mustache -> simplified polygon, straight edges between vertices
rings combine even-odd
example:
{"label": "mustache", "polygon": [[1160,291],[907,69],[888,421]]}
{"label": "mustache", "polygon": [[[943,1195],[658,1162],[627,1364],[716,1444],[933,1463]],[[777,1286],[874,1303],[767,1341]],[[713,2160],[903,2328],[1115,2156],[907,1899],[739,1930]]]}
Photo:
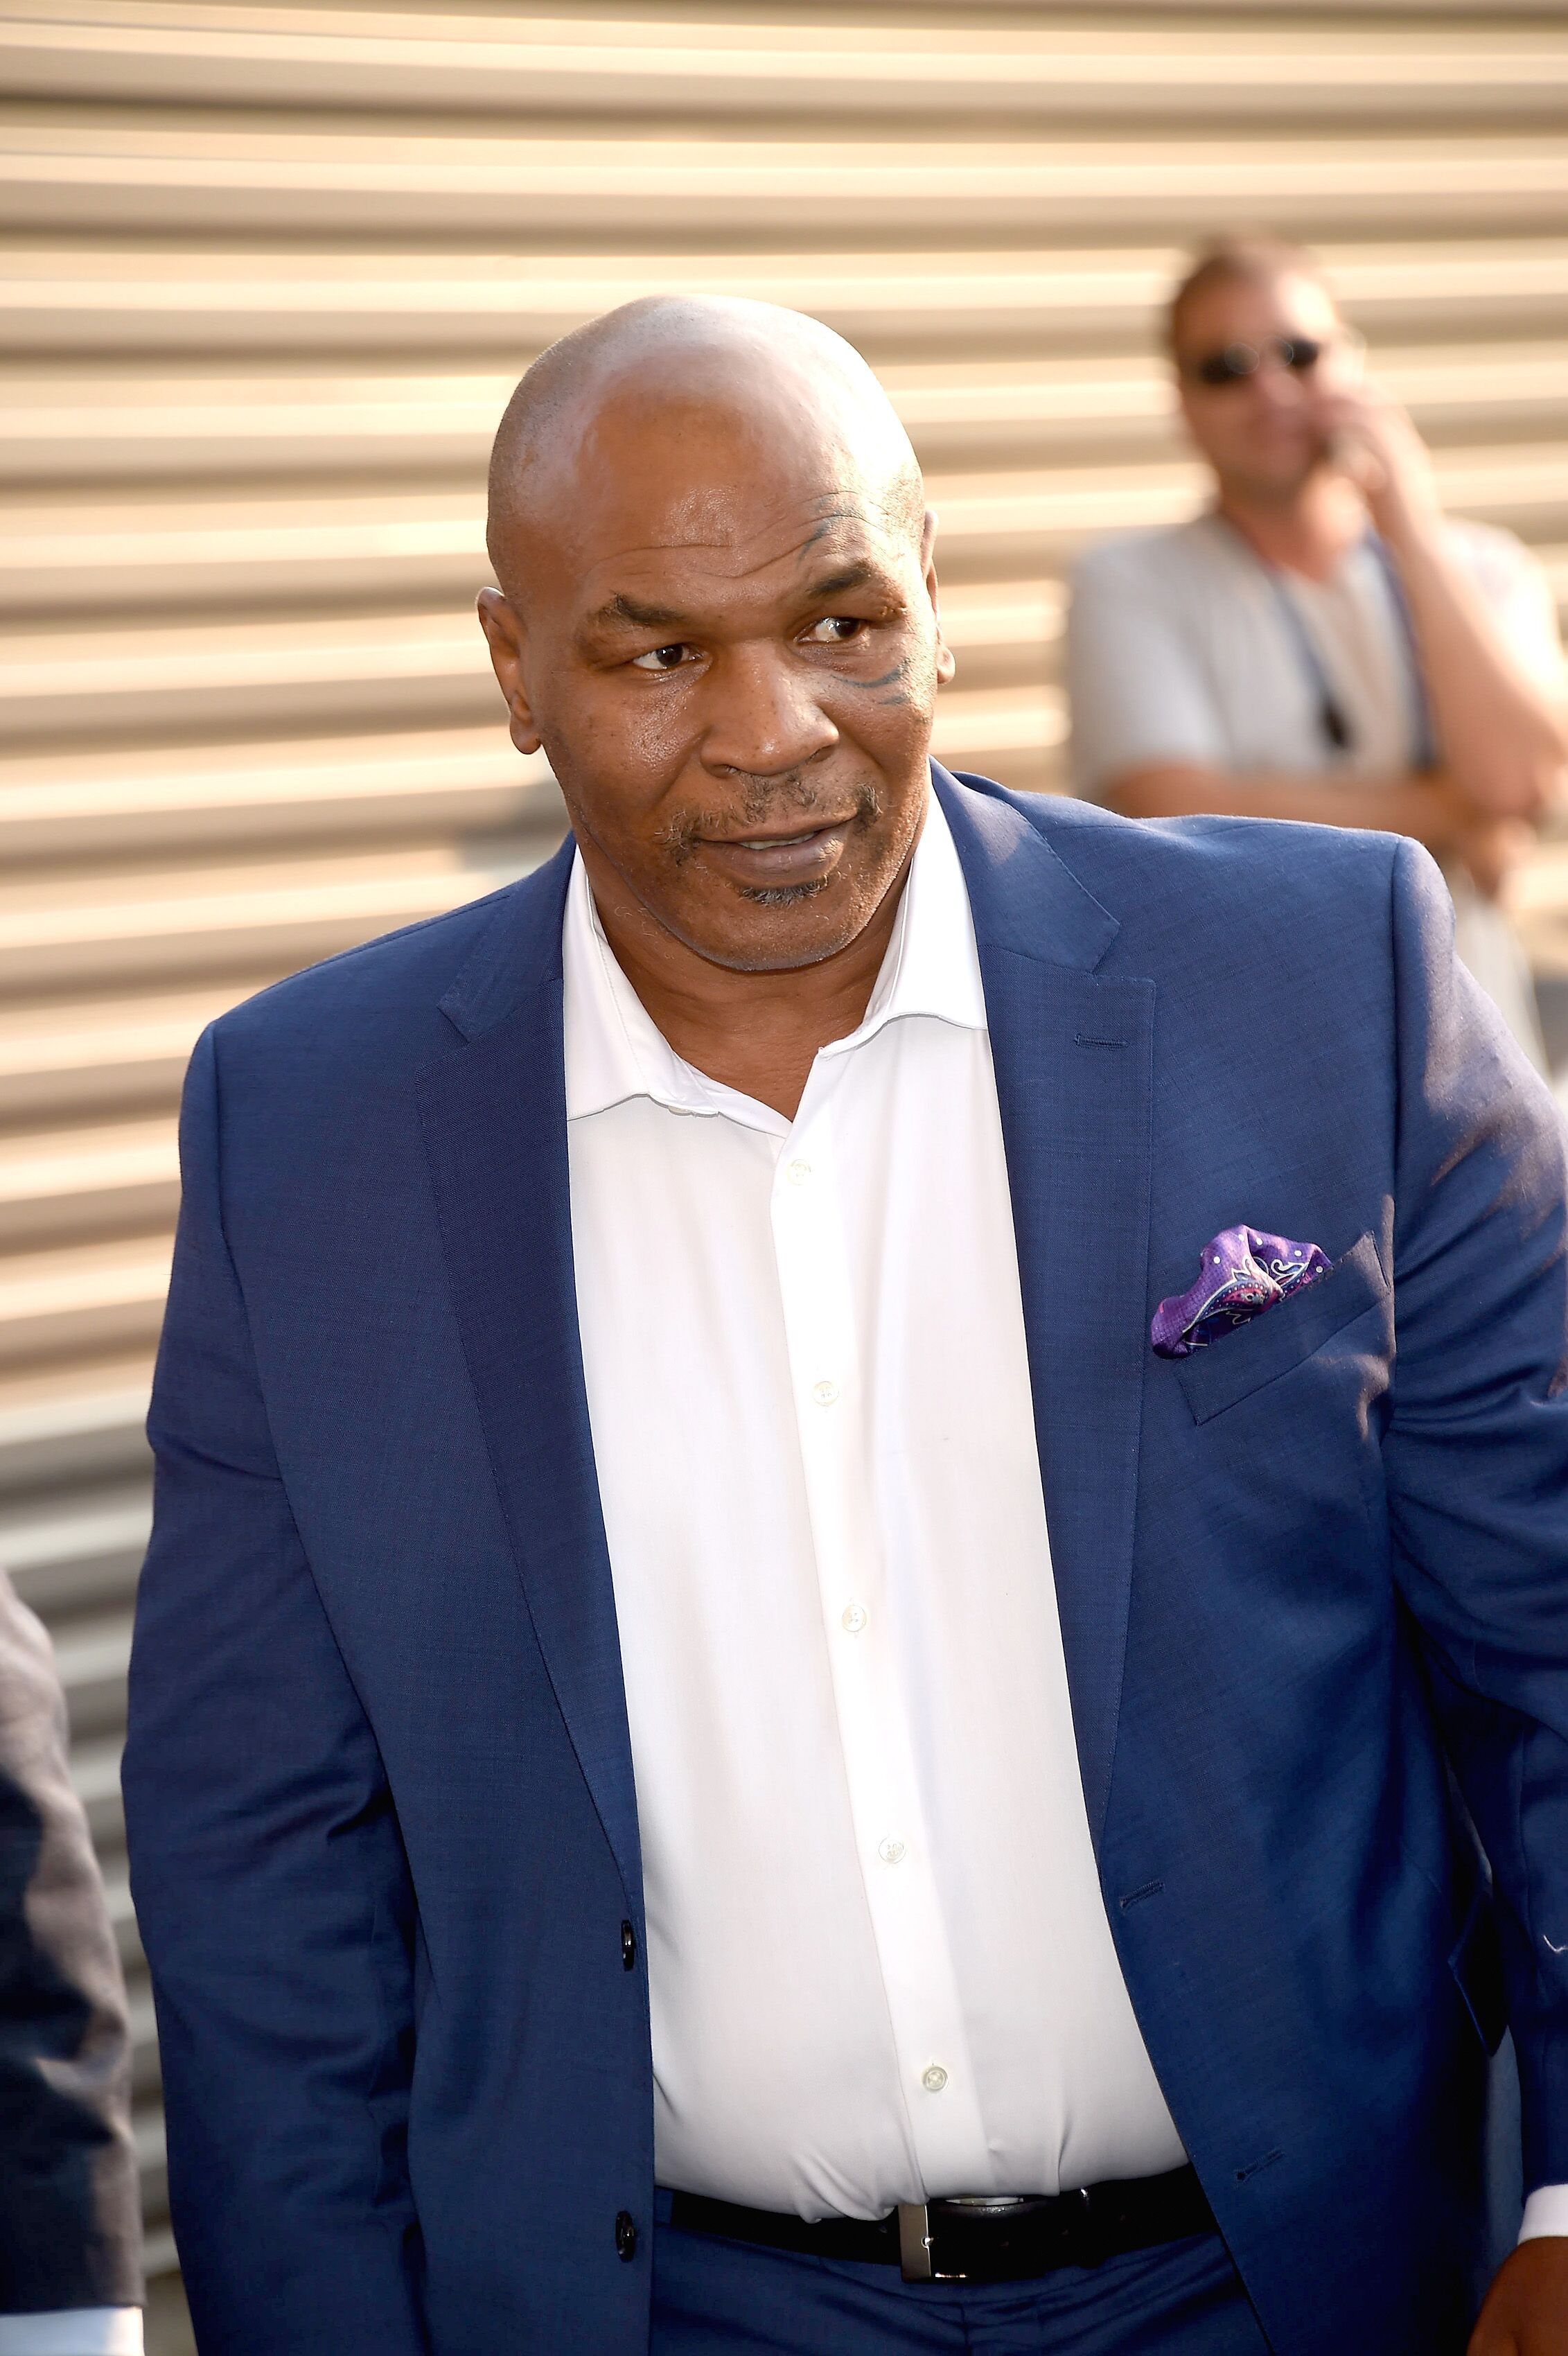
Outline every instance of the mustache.
{"label": "mustache", "polygon": [[[704,837],[741,837],[774,821],[808,821],[828,803],[841,823],[846,790],[843,787],[827,788],[800,769],[764,776],[737,776],[741,790],[738,808],[688,807],[671,811],[655,830],[655,841],[678,865],[690,857],[699,840]],[[881,804],[874,782],[866,781],[848,789],[851,824],[861,827],[874,823],[881,814]]]}

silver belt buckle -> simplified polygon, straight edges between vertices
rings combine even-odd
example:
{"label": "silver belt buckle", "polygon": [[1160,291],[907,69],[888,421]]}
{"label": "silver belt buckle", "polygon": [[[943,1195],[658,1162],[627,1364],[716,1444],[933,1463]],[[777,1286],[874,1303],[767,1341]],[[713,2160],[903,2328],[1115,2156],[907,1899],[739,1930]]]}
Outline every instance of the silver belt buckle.
{"label": "silver belt buckle", "polygon": [[901,2269],[904,2281],[931,2281],[934,2279],[927,2203],[899,2203],[897,2210]]}
{"label": "silver belt buckle", "polygon": [[[935,2267],[928,2203],[900,2204],[897,2210],[901,2274],[906,2281],[961,2281],[968,2278],[959,2272],[939,2273]],[[989,2217],[1027,2205],[1025,2196],[974,2195],[947,2197],[937,2205],[944,2211],[971,2211]]]}

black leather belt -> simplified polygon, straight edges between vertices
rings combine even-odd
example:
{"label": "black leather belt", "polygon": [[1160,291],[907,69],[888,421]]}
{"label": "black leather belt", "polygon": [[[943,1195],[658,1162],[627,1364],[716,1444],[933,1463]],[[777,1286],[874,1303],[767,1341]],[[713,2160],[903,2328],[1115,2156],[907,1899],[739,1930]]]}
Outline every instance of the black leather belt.
{"label": "black leather belt", "polygon": [[903,2205],[880,2220],[828,2219],[815,2222],[677,2191],[673,2194],[670,2222],[676,2228],[825,2258],[901,2265],[904,2280],[987,2283],[1027,2280],[1062,2266],[1093,2266],[1112,2256],[1173,2240],[1211,2233],[1219,2230],[1194,2170],[1190,2165],[1160,2176],[1104,2184],[1054,2197],[976,2197]]}

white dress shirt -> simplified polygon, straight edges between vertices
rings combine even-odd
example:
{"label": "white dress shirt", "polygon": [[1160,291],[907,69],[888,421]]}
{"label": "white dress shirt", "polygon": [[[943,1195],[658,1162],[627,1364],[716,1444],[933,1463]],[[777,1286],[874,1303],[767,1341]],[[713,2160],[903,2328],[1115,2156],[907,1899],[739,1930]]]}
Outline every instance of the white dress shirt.
{"label": "white dress shirt", "polygon": [[645,1867],[659,2181],[805,2218],[881,2215],[898,2201],[959,2194],[1044,2192],[1179,2167],[1185,2156],[1137,2028],[1107,1926],[1079,1777],[1039,1467],[1012,1221],[984,998],[965,889],[949,830],[933,799],[882,970],[859,1029],[818,1053],[795,1121],[711,1080],[674,1055],[617,968],[577,862],[564,929],[566,1081],[572,1227],[587,1391],[619,1621]]}

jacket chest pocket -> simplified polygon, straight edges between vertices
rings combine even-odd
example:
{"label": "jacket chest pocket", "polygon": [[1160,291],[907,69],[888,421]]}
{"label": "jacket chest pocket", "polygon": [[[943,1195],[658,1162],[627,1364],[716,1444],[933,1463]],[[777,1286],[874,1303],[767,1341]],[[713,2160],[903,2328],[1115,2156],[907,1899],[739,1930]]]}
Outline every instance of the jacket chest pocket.
{"label": "jacket chest pocket", "polygon": [[1204,1423],[1292,1370],[1352,1321],[1386,1300],[1390,1288],[1370,1231],[1336,1262],[1328,1274],[1186,1359],[1171,1362],[1195,1422]]}

